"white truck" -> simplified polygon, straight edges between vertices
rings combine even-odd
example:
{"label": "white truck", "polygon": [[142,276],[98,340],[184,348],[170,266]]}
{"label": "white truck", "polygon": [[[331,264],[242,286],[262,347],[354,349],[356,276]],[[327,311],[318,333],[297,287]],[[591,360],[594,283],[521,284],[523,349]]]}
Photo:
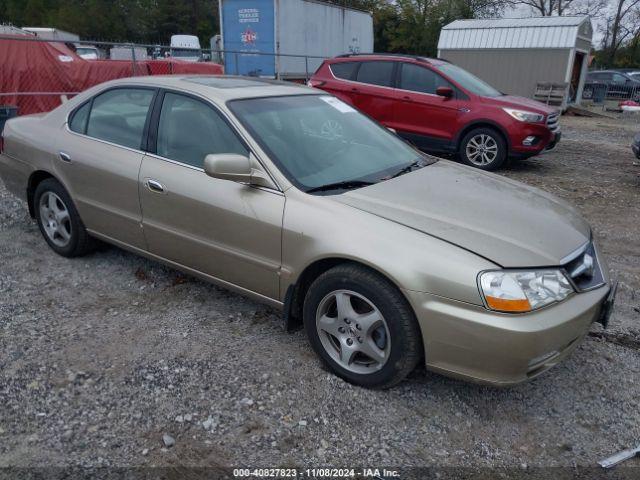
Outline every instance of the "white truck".
{"label": "white truck", "polygon": [[198,62],[202,60],[202,55],[200,43],[198,37],[193,35],[182,35],[172,35],[170,45],[170,55],[174,58],[185,61]]}
{"label": "white truck", "polygon": [[49,27],[22,27],[22,30],[26,31],[32,34],[41,39],[46,40],[53,40],[57,41],[70,42],[79,41],[80,39],[79,35],[69,32],[55,28]]}

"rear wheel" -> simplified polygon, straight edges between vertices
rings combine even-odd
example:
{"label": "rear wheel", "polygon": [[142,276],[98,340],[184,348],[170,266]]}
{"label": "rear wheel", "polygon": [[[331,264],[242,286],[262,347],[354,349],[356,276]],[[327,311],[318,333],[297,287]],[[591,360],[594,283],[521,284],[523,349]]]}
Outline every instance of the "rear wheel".
{"label": "rear wheel", "polygon": [[460,146],[459,155],[462,161],[468,165],[485,170],[494,170],[502,166],[507,157],[507,146],[505,141],[501,135],[494,130],[489,128],[479,128],[471,131],[463,138]]}
{"label": "rear wheel", "polygon": [[39,228],[48,245],[57,253],[66,257],[73,257],[85,254],[93,249],[94,243],[88,234],[68,193],[58,181],[51,178],[42,181],[37,187],[34,194],[34,211]]}
{"label": "rear wheel", "polygon": [[422,354],[422,345],[420,331],[411,308],[395,287],[383,277],[372,271],[356,265],[340,265],[326,272],[314,281],[306,295],[304,305],[304,323],[311,345],[326,365],[339,376],[352,383],[370,388],[388,388],[398,383],[415,368]]}

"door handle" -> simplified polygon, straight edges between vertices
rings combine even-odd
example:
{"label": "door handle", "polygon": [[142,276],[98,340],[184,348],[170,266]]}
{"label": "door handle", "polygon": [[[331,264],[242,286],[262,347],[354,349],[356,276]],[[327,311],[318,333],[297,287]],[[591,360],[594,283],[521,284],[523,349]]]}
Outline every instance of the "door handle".
{"label": "door handle", "polygon": [[151,179],[147,179],[146,184],[148,189],[153,192],[160,193],[164,193],[164,186],[159,182],[155,180]]}
{"label": "door handle", "polygon": [[410,101],[411,99],[411,97],[406,95],[401,98],[404,100]]}
{"label": "door handle", "polygon": [[67,163],[71,163],[71,159],[70,155],[62,151],[60,151],[59,154],[59,158],[63,161]]}
{"label": "door handle", "polygon": [[353,92],[359,92],[359,89],[354,87],[352,87],[351,90]]}

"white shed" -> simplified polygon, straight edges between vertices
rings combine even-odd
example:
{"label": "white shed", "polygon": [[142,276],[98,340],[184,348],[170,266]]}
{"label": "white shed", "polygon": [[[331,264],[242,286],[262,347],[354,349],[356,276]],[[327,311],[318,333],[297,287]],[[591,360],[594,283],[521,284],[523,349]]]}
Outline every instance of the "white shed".
{"label": "white shed", "polygon": [[470,71],[505,93],[532,97],[536,90],[536,85],[543,82],[568,85],[566,103],[578,103],[586,75],[593,32],[591,21],[587,15],[566,17],[539,17],[533,18],[457,20],[442,28],[438,44],[438,57],[452,62]]}

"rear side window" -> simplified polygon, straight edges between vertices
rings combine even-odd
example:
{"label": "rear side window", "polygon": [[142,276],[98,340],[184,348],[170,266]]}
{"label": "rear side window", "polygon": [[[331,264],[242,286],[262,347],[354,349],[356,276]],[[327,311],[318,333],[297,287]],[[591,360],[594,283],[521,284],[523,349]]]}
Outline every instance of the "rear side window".
{"label": "rear side window", "polygon": [[248,156],[248,152],[231,128],[220,115],[213,108],[201,101],[180,94],[166,93],[163,102],[159,121],[157,145],[156,151],[158,155],[196,167],[203,168],[205,155],[216,154],[234,153]]}
{"label": "rear side window", "polygon": [[388,61],[372,61],[370,62],[362,62],[357,74],[357,81],[369,84],[383,86],[392,86],[392,77],[394,62]]}
{"label": "rear side window", "polygon": [[69,126],[70,129],[75,132],[84,134],[86,130],[87,121],[89,113],[91,106],[91,102],[89,101],[76,110],[73,114],[70,121]]}
{"label": "rear side window", "polygon": [[409,63],[403,63],[402,66],[399,88],[406,90],[423,93],[436,94],[436,89],[441,86],[445,86],[453,88],[451,84],[441,76],[435,72],[427,68]]}
{"label": "rear side window", "polygon": [[143,133],[148,111],[154,95],[154,91],[147,89],[123,88],[108,91],[94,98],[87,126],[86,135],[127,147],[137,149],[141,148]]}
{"label": "rear side window", "polygon": [[334,76],[341,79],[352,80],[354,76],[358,63],[356,62],[343,62],[339,63],[330,64],[330,68]]}

